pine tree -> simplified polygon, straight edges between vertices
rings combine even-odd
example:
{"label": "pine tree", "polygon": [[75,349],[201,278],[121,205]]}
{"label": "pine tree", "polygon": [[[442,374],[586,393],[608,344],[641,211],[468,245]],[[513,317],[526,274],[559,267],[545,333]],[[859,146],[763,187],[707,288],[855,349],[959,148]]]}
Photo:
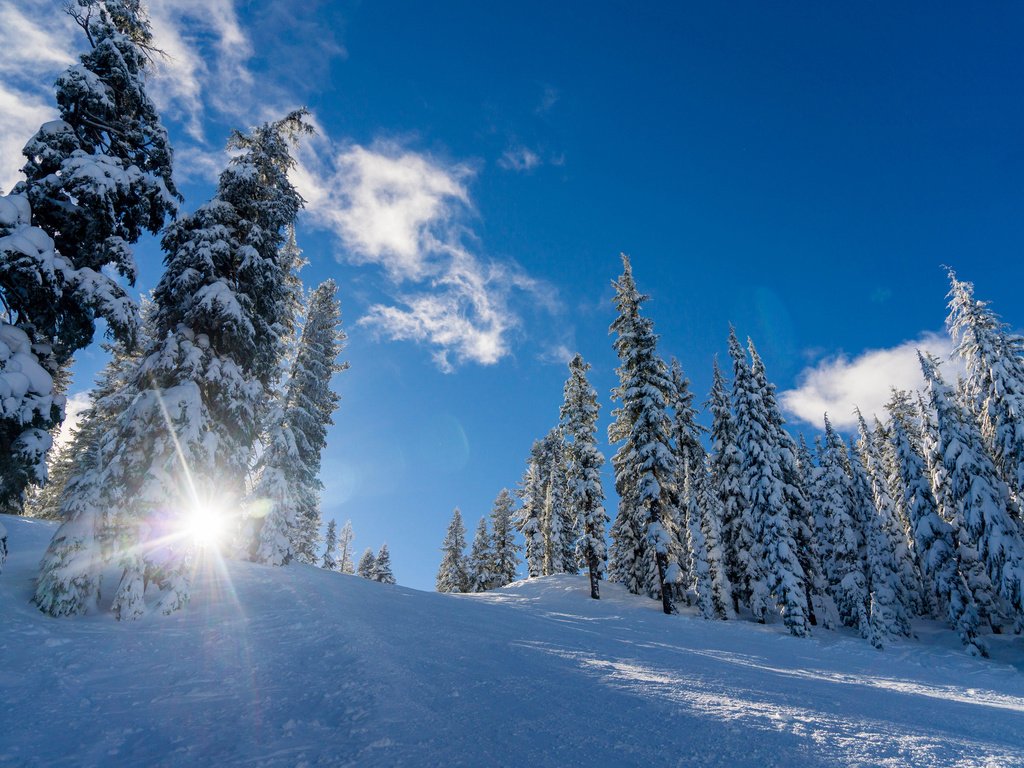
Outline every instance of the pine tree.
{"label": "pine tree", "polygon": [[328,523],[325,539],[325,547],[321,562],[321,567],[327,570],[336,570],[337,566],[337,562],[335,558],[335,552],[337,544],[336,523],[332,518]]}
{"label": "pine tree", "polygon": [[576,543],[576,557],[588,570],[592,599],[600,599],[599,583],[604,573],[606,558],[605,528],[608,518],[603,507],[604,495],[601,479],[601,468],[604,463],[604,457],[597,448],[596,436],[599,407],[596,391],[587,380],[587,372],[592,367],[577,353],[569,363],[570,374],[564,386],[564,398],[560,413],[561,427],[566,437],[568,494],[567,506],[578,523],[580,535]]}
{"label": "pine tree", "polygon": [[707,404],[712,416],[710,465],[712,487],[721,505],[721,534],[725,573],[732,588],[733,612],[739,611],[739,604],[749,604],[750,595],[746,588],[747,559],[749,550],[741,549],[741,516],[746,504],[745,492],[740,482],[741,457],[736,441],[736,424],[731,410],[730,396],[716,356],[713,365],[713,383]]}
{"label": "pine tree", "polygon": [[[973,593],[994,587],[1014,612],[1019,628],[1024,622],[1024,544],[1018,522],[1020,514],[985,447],[977,424],[958,404],[950,388],[945,384],[932,361],[920,354],[920,359],[938,425],[942,462],[949,477],[949,499],[956,512],[956,527],[966,534],[969,544],[966,548],[983,563],[990,583],[980,585],[967,581]],[[988,618],[995,606],[985,605],[982,618]],[[965,567],[961,554],[961,571],[970,580],[971,570]]]}
{"label": "pine tree", "polygon": [[902,407],[899,397],[890,404],[892,442],[894,455],[892,486],[898,490],[895,499],[902,515],[909,521],[915,548],[922,569],[940,605],[944,606],[949,623],[959,634],[962,642],[972,654],[987,656],[985,645],[978,637],[979,618],[969,589],[958,569],[957,555],[951,528],[937,513],[935,501],[925,474],[924,461],[914,443],[913,426],[908,419],[907,409]]}
{"label": "pine tree", "polygon": [[342,573],[351,574],[355,573],[353,554],[354,556],[353,546],[354,536],[350,519],[346,521],[339,535],[338,540],[337,570]]}
{"label": "pine tree", "polygon": [[823,490],[824,513],[831,533],[831,559],[825,564],[831,593],[839,610],[840,618],[844,625],[858,629],[862,637],[868,638],[870,634],[868,615],[868,592],[865,574],[865,564],[861,558],[859,539],[863,531],[853,500],[854,492],[846,467],[848,460],[844,446],[826,414],[824,450],[821,457],[821,482]]}
{"label": "pine tree", "polygon": [[882,648],[887,639],[900,636],[908,637],[912,635],[907,605],[903,602],[900,578],[890,541],[883,527],[884,522],[875,506],[872,485],[857,448],[851,441],[847,451],[853,504],[856,511],[854,517],[860,524],[865,545],[864,558],[869,619],[868,638],[876,648]]}
{"label": "pine tree", "polygon": [[541,518],[541,527],[544,544],[543,574],[550,575],[566,572],[575,573],[575,563],[566,563],[566,558],[574,558],[574,542],[571,523],[567,519],[566,486],[566,469],[563,440],[560,430],[556,427],[549,432],[545,439],[545,462],[547,466],[543,510]]}
{"label": "pine tree", "polygon": [[145,77],[151,32],[136,0],[86,0],[67,11],[84,31],[89,48],[55,83],[60,119],[46,122],[24,148],[24,178],[8,197],[0,197],[0,295],[6,314],[0,325],[0,372],[28,375],[30,387],[14,387],[18,405],[6,406],[0,425],[0,505],[8,509],[18,507],[28,485],[46,481],[44,458],[51,445],[47,435],[63,420],[63,399],[49,381],[69,365],[72,353],[93,341],[96,320],[102,317],[114,337],[131,345],[139,324],[138,310],[113,272],[133,284],[136,270],[131,247],[146,229],[155,234],[176,211],[179,198],[171,177],[171,153],[166,133],[145,90]]}
{"label": "pine tree", "polygon": [[519,495],[522,503],[514,518],[516,528],[525,538],[525,558],[529,579],[544,575],[544,565],[545,545],[542,520],[546,495],[545,486],[545,454],[543,441],[534,441],[527,464],[527,468],[520,486]]}
{"label": "pine tree", "polygon": [[[340,330],[340,310],[336,296],[337,288],[333,280],[327,280],[312,292],[305,313],[305,320],[283,400],[267,419],[271,427],[268,446],[261,457],[253,497],[258,500],[270,500],[270,507],[260,531],[256,559],[267,564],[286,559],[283,549],[302,562],[313,563],[319,539],[321,482],[319,476],[322,452],[326,444],[326,433],[340,399],[329,384],[333,374],[347,369],[347,363],[337,362],[347,336]],[[284,259],[292,264],[296,257],[286,252]]]}
{"label": "pine tree", "polygon": [[688,508],[687,527],[696,595],[702,616],[707,619],[728,619],[734,615],[733,611],[731,585],[727,577],[721,545],[721,530],[720,525],[721,503],[712,485],[711,468],[705,459],[704,465],[687,473]]}
{"label": "pine tree", "polygon": [[515,581],[519,562],[517,554],[520,548],[515,541],[513,524],[512,520],[514,503],[512,495],[507,489],[502,489],[494,503],[491,514],[492,537],[494,550],[493,569],[493,588],[500,588]]}
{"label": "pine tree", "polygon": [[705,430],[696,423],[696,410],[693,406],[693,394],[689,389],[690,382],[685,376],[678,360],[672,357],[669,368],[671,387],[668,403],[672,411],[672,440],[676,463],[676,474],[671,490],[673,495],[672,508],[675,514],[670,532],[676,544],[673,555],[678,567],[677,596],[688,601],[696,588],[697,575],[693,569],[699,558],[702,563],[707,557],[706,553],[696,553],[691,550],[691,545],[694,540],[703,547],[702,518],[704,513],[697,506],[697,486],[692,475],[703,470],[705,454],[699,435]]}
{"label": "pine tree", "polygon": [[371,548],[367,548],[362,555],[356,568],[356,575],[368,580],[372,580],[376,563],[376,558]]}
{"label": "pine tree", "polygon": [[621,443],[612,461],[621,506],[611,532],[617,543],[613,553],[618,562],[613,569],[632,593],[644,592],[661,599],[664,613],[675,613],[669,576],[672,541],[669,532],[672,514],[669,490],[676,471],[670,436],[671,427],[666,411],[666,394],[672,392],[668,368],[656,353],[656,337],[651,320],[640,315],[641,304],[649,298],[637,291],[628,257],[622,254],[624,273],[613,285],[618,316],[609,330],[617,335],[614,346],[620,361],[619,372],[620,383],[613,393],[622,405],[613,412],[614,422],[609,429],[609,442]]}
{"label": "pine tree", "polygon": [[112,551],[123,572],[112,605],[117,618],[136,618],[145,611],[145,591],[159,592],[158,607],[167,614],[188,602],[192,543],[177,534],[190,516],[209,516],[214,508],[231,509],[240,504],[250,452],[256,436],[258,415],[280,354],[281,297],[286,294],[286,269],[279,256],[285,228],[292,223],[303,201],[286,177],[293,164],[288,145],[308,129],[303,111],[280,120],[232,137],[231,144],[238,152],[220,178],[215,199],[169,229],[163,239],[167,268],[155,292],[155,334],[132,380],[139,393],[107,434],[95,479],[98,501],[65,520],[46,555],[36,593],[36,604],[50,614],[79,613],[87,607],[76,599],[75,579],[91,578],[89,569],[66,563],[78,543],[116,532]]}
{"label": "pine tree", "polygon": [[469,578],[464,551],[466,547],[465,533],[460,510],[456,507],[454,512],[441,548],[443,555],[436,579],[436,591],[441,592],[469,592]]}
{"label": "pine tree", "polygon": [[476,531],[467,565],[469,582],[469,592],[482,592],[492,588],[496,580],[494,569],[494,552],[492,538],[488,531],[486,518],[482,516]]}
{"label": "pine tree", "polygon": [[395,584],[396,580],[393,574],[391,566],[390,553],[386,543],[381,545],[375,558],[374,559],[370,578],[375,581],[386,584]]}
{"label": "pine tree", "polygon": [[1024,339],[1009,333],[1007,327],[985,302],[974,299],[974,284],[958,280],[951,269],[948,273],[951,285],[947,324],[955,344],[955,351],[966,364],[965,393],[972,409],[979,419],[982,436],[1000,474],[1019,506],[1024,503]]}
{"label": "pine tree", "polygon": [[734,333],[731,329],[729,343],[734,369],[733,402],[736,421],[737,444],[741,455],[740,480],[749,495],[738,526],[737,547],[747,552],[745,581],[753,616],[763,623],[773,602],[779,606],[785,624],[792,634],[803,637],[808,631],[807,590],[803,571],[797,558],[797,548],[787,503],[787,485],[783,470],[785,459],[770,389],[758,382],[763,373],[750,367]]}

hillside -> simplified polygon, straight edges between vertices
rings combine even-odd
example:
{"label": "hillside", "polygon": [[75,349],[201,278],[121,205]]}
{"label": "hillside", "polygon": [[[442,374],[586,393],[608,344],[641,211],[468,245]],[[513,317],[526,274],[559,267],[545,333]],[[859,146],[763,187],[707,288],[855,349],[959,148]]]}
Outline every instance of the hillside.
{"label": "hillside", "polygon": [[12,553],[0,580],[0,709],[0,766],[202,766],[577,765],[782,766],[805,765],[1024,766],[1024,638],[992,637],[993,660],[970,659],[952,633],[928,622],[917,625],[919,638],[876,652],[862,640],[826,631],[806,641],[789,637],[781,627],[662,616],[658,604],[604,583],[605,600],[591,601],[584,577],[549,577],[478,596],[441,595],[382,585],[305,566],[272,568],[237,562],[201,564],[190,609],[169,617],[150,616],[135,624],[119,624],[106,614],[70,620],[47,619],[28,602],[37,564],[53,529],[50,523],[4,516]]}

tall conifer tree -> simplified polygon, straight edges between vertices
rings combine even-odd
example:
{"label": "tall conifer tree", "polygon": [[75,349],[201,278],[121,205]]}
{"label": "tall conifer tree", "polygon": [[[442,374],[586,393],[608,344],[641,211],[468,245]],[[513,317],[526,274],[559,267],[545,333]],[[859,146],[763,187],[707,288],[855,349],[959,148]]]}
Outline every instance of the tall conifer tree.
{"label": "tall conifer tree", "polygon": [[671,392],[671,381],[667,367],[656,352],[656,337],[651,320],[639,314],[642,304],[648,298],[637,290],[628,256],[622,254],[624,273],[613,285],[616,292],[614,300],[618,314],[609,331],[617,335],[614,346],[620,361],[619,371],[620,383],[613,393],[622,405],[613,412],[615,420],[609,429],[609,441],[620,444],[612,462],[621,505],[611,534],[617,539],[615,554],[619,560],[615,570],[632,593],[646,592],[661,599],[664,613],[675,613],[668,576],[671,563],[672,541],[669,532],[672,516],[670,489],[676,469],[671,443],[671,427],[666,411],[666,395]]}

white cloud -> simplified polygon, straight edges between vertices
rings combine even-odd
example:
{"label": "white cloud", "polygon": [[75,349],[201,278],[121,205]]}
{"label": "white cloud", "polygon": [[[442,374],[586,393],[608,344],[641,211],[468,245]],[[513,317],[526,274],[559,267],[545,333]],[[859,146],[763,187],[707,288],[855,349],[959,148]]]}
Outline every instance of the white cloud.
{"label": "white cloud", "polygon": [[518,316],[510,307],[510,295],[516,290],[529,292],[541,306],[549,307],[556,303],[551,290],[512,265],[482,261],[463,244],[470,238],[461,222],[472,209],[466,185],[470,172],[466,165],[448,164],[388,142],[368,148],[357,145],[335,147],[322,132],[320,138],[302,147],[294,179],[315,224],[331,229],[347,248],[351,262],[381,266],[396,289],[396,304],[375,304],[359,322],[391,339],[425,343],[435,347],[434,360],[443,371],[452,371],[457,363],[470,361],[486,365],[495,363],[509,353],[509,333],[521,324]]}
{"label": "white cloud", "polygon": [[154,43],[165,55],[157,58],[150,90],[159,108],[171,117],[182,122],[193,139],[202,142],[204,113],[208,106],[230,116],[248,115],[255,100],[245,97],[244,92],[253,84],[253,76],[247,65],[254,52],[251,39],[240,23],[233,0],[151,0],[148,7],[154,36]]}
{"label": "white cloud", "polygon": [[504,169],[519,172],[526,172],[540,166],[542,163],[540,156],[535,152],[524,146],[514,146],[507,149],[497,161],[499,166]]}
{"label": "white cloud", "polygon": [[57,116],[51,85],[58,74],[75,60],[75,26],[69,17],[61,11],[60,3],[46,3],[30,16],[22,12],[22,4],[11,0],[0,0],[0,72],[4,73],[0,86],[0,192],[6,192],[21,178],[20,169],[25,162],[21,150],[42,123]]}
{"label": "white cloud", "polygon": [[[891,397],[891,388],[914,390],[921,389],[924,385],[917,354],[918,350],[931,353],[944,361],[948,360],[952,349],[948,336],[927,331],[917,339],[904,342],[892,348],[868,350],[852,359],[842,354],[824,360],[802,372],[797,378],[798,386],[780,394],[780,401],[784,409],[799,420],[817,426],[821,425],[825,412],[836,428],[849,429],[857,426],[853,409],[858,406],[868,420],[874,415],[884,417],[884,405]],[[951,361],[944,364],[944,375],[949,380],[955,380],[961,371],[957,362]]]}
{"label": "white cloud", "polygon": [[58,447],[69,441],[72,430],[78,427],[83,412],[92,405],[88,392],[79,392],[68,396],[65,408],[65,418],[55,440],[54,447]]}

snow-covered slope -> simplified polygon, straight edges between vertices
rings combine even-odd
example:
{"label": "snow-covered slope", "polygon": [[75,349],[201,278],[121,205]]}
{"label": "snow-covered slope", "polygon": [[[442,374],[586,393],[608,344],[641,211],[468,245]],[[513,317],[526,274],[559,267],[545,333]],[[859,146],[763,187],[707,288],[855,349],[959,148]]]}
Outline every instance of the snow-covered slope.
{"label": "snow-covered slope", "polygon": [[779,627],[662,616],[658,604],[604,583],[605,600],[591,601],[584,577],[551,577],[480,596],[441,595],[382,585],[305,566],[274,568],[245,563],[203,564],[190,609],[170,617],[152,616],[134,624],[118,624],[108,614],[62,621],[43,616],[28,602],[36,565],[53,529],[49,523],[0,516],[9,531],[11,553],[0,584],[0,766],[501,766],[834,766],[1024,766],[1024,638],[993,638],[994,660],[975,660],[964,654],[952,632],[921,624],[922,639],[875,652],[865,641],[825,631],[806,641],[790,637]]}

